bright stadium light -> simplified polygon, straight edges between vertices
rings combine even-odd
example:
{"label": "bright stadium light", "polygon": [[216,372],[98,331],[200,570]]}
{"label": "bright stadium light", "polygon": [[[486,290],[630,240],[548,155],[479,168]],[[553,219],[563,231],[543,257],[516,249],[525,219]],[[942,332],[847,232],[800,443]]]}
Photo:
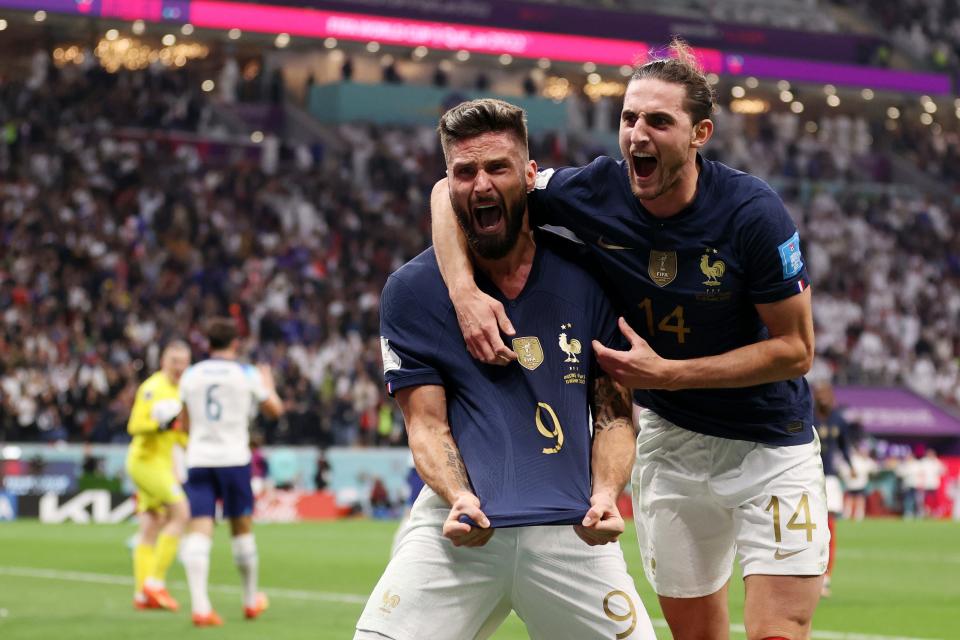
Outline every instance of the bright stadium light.
{"label": "bright stadium light", "polygon": [[738,85],[731,88],[731,95],[735,98],[743,98],[746,92],[744,88]]}
{"label": "bright stadium light", "polygon": [[713,86],[718,84],[720,79],[718,74],[714,73],[708,73],[706,76],[706,80],[709,85]]}
{"label": "bright stadium light", "polygon": [[499,63],[505,66],[512,64],[513,59],[512,55],[506,53],[499,55]]}
{"label": "bright stadium light", "polygon": [[229,39],[234,40],[238,40],[241,36],[241,30],[237,28],[231,28],[227,34]]}
{"label": "bright stadium light", "polygon": [[207,79],[201,84],[201,88],[203,91],[208,93],[214,90],[215,86],[215,82],[211,79]]}
{"label": "bright stadium light", "polygon": [[787,90],[782,90],[779,95],[782,102],[789,103],[793,101],[795,95],[791,91]]}
{"label": "bright stadium light", "polygon": [[[633,67],[629,65],[622,65],[620,68],[620,74],[624,77],[628,77],[632,76],[633,72]],[[707,80],[709,83],[709,76]]]}
{"label": "bright stadium light", "polygon": [[117,29],[109,29],[104,36],[107,41],[114,41],[118,39],[119,33]]}
{"label": "bright stadium light", "polygon": [[4,19],[0,19],[0,31],[6,30],[6,29],[8,25],[7,21]]}
{"label": "bright stadium light", "polygon": [[369,41],[366,46],[366,50],[371,53],[375,53],[379,51],[380,47],[379,42],[375,41]]}
{"label": "bright stadium light", "polygon": [[284,48],[289,45],[290,41],[290,35],[287,33],[281,33],[276,36],[275,41],[275,45],[279,48]]}
{"label": "bright stadium light", "polygon": [[329,37],[324,40],[324,47],[328,49],[332,49],[337,47],[338,43],[337,38]]}
{"label": "bright stadium light", "polygon": [[176,42],[176,36],[173,34],[166,34],[162,37],[161,41],[164,46],[173,46]]}
{"label": "bright stadium light", "polygon": [[592,85],[596,85],[600,83],[602,79],[599,73],[590,73],[587,77],[587,82]]}
{"label": "bright stadium light", "polygon": [[868,101],[872,100],[875,96],[874,91],[869,88],[865,88],[861,91],[861,95],[864,100]]}
{"label": "bright stadium light", "polygon": [[470,52],[466,50],[461,49],[455,53],[455,57],[458,61],[463,62],[467,62],[470,58]]}
{"label": "bright stadium light", "polygon": [[833,95],[828,95],[826,100],[827,104],[831,107],[835,107],[839,106],[840,102],[839,96],[832,94]]}
{"label": "bright stadium light", "polygon": [[925,104],[932,101],[932,98],[928,95],[921,95],[920,100],[921,104]]}
{"label": "bright stadium light", "polygon": [[900,110],[896,107],[891,106],[887,110],[887,115],[889,119],[895,120],[900,117]]}
{"label": "bright stadium light", "polygon": [[253,132],[252,132],[250,137],[251,141],[258,144],[262,142],[264,138],[264,134],[258,130]]}
{"label": "bright stadium light", "polygon": [[188,36],[194,33],[194,27],[191,23],[186,23],[181,26],[181,34]]}
{"label": "bright stadium light", "polygon": [[22,451],[20,447],[15,445],[9,445],[3,447],[0,451],[0,458],[10,460],[16,460],[20,459],[22,455]]}
{"label": "bright stadium light", "polygon": [[938,107],[937,107],[936,103],[931,100],[931,101],[924,103],[923,107],[925,111],[929,114],[936,113]]}
{"label": "bright stadium light", "polygon": [[933,122],[933,118],[931,114],[925,112],[920,115],[920,119],[923,124],[930,126]]}
{"label": "bright stadium light", "polygon": [[778,90],[783,91],[787,91],[791,89],[791,85],[789,81],[785,80],[780,80],[777,84]]}
{"label": "bright stadium light", "polygon": [[793,113],[798,114],[802,113],[804,110],[804,104],[798,101],[795,101],[790,104],[790,108]]}
{"label": "bright stadium light", "polygon": [[960,119],[960,107],[959,107],[955,110],[955,114],[958,119]]}
{"label": "bright stadium light", "polygon": [[421,59],[425,57],[428,53],[427,47],[420,45],[413,49],[412,55],[416,59]]}
{"label": "bright stadium light", "polygon": [[142,35],[145,30],[145,21],[138,19],[133,22],[131,26],[131,31],[136,35]]}
{"label": "bright stadium light", "polygon": [[835,95],[836,93],[836,88],[834,85],[830,84],[826,84],[823,88],[823,92],[827,95]]}
{"label": "bright stadium light", "polygon": [[746,78],[745,85],[749,88],[754,89],[759,86],[759,80],[755,77],[751,76]]}
{"label": "bright stadium light", "polygon": [[584,72],[589,74],[595,72],[597,67],[595,63],[589,61],[584,63],[582,67]]}
{"label": "bright stadium light", "polygon": [[541,70],[546,70],[550,68],[552,63],[548,58],[542,57],[538,59],[537,64],[538,68],[543,69]]}
{"label": "bright stadium light", "polygon": [[47,12],[43,10],[39,10],[35,12],[34,17],[35,22],[42,22],[46,20],[47,16]]}

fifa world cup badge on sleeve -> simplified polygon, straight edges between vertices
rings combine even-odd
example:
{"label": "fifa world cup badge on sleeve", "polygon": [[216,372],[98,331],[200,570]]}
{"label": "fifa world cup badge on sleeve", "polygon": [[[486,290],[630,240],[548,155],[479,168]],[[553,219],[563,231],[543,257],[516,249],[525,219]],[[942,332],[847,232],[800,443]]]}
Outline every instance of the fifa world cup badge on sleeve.
{"label": "fifa world cup badge on sleeve", "polygon": [[785,280],[791,278],[799,273],[804,265],[800,249],[799,233],[795,232],[792,237],[778,247],[783,269],[783,277]]}

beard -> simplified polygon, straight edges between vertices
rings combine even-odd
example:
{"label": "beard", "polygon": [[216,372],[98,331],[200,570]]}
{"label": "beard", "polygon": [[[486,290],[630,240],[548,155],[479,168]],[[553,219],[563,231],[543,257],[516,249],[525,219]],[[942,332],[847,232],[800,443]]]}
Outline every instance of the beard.
{"label": "beard", "polygon": [[473,223],[473,217],[467,209],[454,202],[454,209],[458,222],[466,237],[470,249],[478,256],[487,260],[497,260],[506,256],[516,244],[523,226],[523,220],[526,209],[526,193],[511,205],[504,207],[505,224],[502,232],[495,234],[483,234],[478,232]]}

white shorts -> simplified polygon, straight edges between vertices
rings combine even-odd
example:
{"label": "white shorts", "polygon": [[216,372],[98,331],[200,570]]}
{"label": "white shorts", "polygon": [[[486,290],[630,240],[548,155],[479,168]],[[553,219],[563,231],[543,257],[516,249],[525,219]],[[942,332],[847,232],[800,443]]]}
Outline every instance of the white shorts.
{"label": "white shorts", "polygon": [[489,638],[513,608],[525,623],[531,639],[555,640],[559,638],[615,638],[637,640],[655,640],[655,633],[627,569],[618,543],[590,547],[575,534],[572,526],[541,526],[498,529],[485,546],[476,548],[456,547],[441,535],[441,526],[451,507],[426,486],[412,508],[409,521],[403,526],[395,552],[357,622],[355,640],[385,637],[394,640],[464,640]]}
{"label": "white shorts", "polygon": [[822,575],[827,567],[829,544],[824,478],[817,437],[810,444],[780,447],[704,435],[678,427],[649,410],[634,407],[638,427],[637,454],[632,479],[635,524],[647,578],[658,595],[679,598],[701,597],[718,591],[729,579],[735,552],[745,575]]}
{"label": "white shorts", "polygon": [[843,513],[844,509],[844,491],[839,477],[835,475],[830,475],[825,477],[826,502],[828,513],[837,514]]}

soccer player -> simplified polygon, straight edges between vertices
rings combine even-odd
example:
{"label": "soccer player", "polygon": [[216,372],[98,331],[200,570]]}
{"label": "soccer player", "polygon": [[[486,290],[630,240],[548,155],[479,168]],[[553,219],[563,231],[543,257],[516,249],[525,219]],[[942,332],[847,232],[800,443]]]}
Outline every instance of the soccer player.
{"label": "soccer player", "polygon": [[[601,156],[586,167],[541,172],[529,203],[534,222],[561,225],[577,236],[589,262],[603,270],[624,316],[618,324],[632,346],[626,353],[596,345],[598,362],[622,384],[633,389],[639,433],[633,483],[636,524],[646,575],[659,595],[661,606],[675,639],[729,637],[727,586],[735,553],[745,574],[745,626],[750,639],[807,637],[828,558],[828,537],[823,475],[814,428],[810,392],[803,376],[810,367],[814,351],[811,297],[797,229],[776,193],[761,180],[702,157],[699,152],[713,134],[714,95],[688,46],[674,40],[673,55],[637,66],[625,92],[619,133],[622,161]],[[432,200],[435,248],[470,351],[485,362],[508,361],[520,355],[503,344],[498,328],[514,333],[501,304],[476,288],[443,184],[436,185]]]}
{"label": "soccer player", "polygon": [[186,490],[192,515],[182,546],[181,557],[186,571],[191,598],[193,623],[197,626],[219,626],[224,622],[213,609],[208,594],[208,577],[216,501],[222,501],[223,515],[230,520],[233,557],[242,578],[244,614],[247,619],[257,618],[267,607],[266,596],[257,590],[258,556],[252,525],[254,501],[251,485],[251,453],[249,443],[249,427],[258,410],[273,418],[280,416],[284,407],[276,392],[271,370],[266,364],[255,367],[238,362],[240,343],[235,323],[231,318],[214,318],[208,323],[209,358],[190,367],[181,378],[180,392],[184,406],[182,419],[190,434],[186,455],[188,471]]}
{"label": "soccer player", "polygon": [[[461,103],[443,115],[439,128],[459,223],[469,239],[479,287],[503,302],[521,335],[513,343],[520,357],[506,369],[476,363],[466,350],[432,250],[425,251],[389,277],[381,299],[381,336],[385,379],[402,410],[416,467],[426,484],[413,507],[390,562],[357,623],[356,639],[439,640],[489,637],[512,608],[523,619],[532,638],[654,638],[653,629],[626,568],[617,539],[624,526],[615,502],[628,477],[633,455],[629,396],[595,367],[592,338],[611,345],[618,339],[608,301],[592,277],[548,248],[530,231],[525,194],[534,185],[535,165],[528,157],[524,110],[496,99]],[[591,399],[593,403],[594,433],[590,434]]]}
{"label": "soccer player", "polygon": [[830,532],[829,557],[820,597],[829,597],[831,593],[831,585],[832,573],[835,561],[836,541],[835,518],[844,511],[844,492],[838,469],[838,455],[842,456],[850,471],[851,477],[856,478],[857,472],[851,459],[851,440],[850,427],[837,406],[832,386],[826,380],[813,385],[814,414],[821,447],[821,456],[825,478],[826,499],[828,515],[828,527]]}
{"label": "soccer player", "polygon": [[183,341],[173,341],[166,346],[161,355],[160,370],[149,377],[138,388],[127,427],[132,439],[126,459],[126,469],[137,490],[137,506],[139,529],[133,556],[135,584],[134,606],[139,609],[161,608],[176,611],[179,605],[165,587],[166,573],[176,554],[179,540],[190,514],[185,494],[174,473],[173,451],[180,437],[178,421],[182,406],[179,398],[178,383],[191,358],[190,347]]}

